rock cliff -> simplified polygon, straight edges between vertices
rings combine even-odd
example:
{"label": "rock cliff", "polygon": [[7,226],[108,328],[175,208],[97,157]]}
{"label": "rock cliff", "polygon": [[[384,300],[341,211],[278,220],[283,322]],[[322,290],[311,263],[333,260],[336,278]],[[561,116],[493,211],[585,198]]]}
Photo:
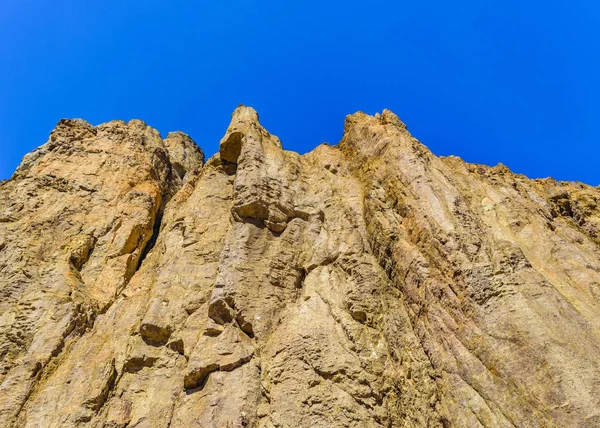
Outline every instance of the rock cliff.
{"label": "rock cliff", "polygon": [[178,131],[165,138],[141,121],[114,121],[94,127],[79,119],[59,121],[48,142],[24,158],[11,180],[0,183],[0,419],[6,427],[496,427],[600,427],[600,189],[581,184],[529,179],[505,168],[468,164],[455,157],[437,157],[410,135],[405,125],[389,110],[373,117],[359,112],[347,117],[342,141],[336,146],[322,145],[304,156],[283,149],[280,140],[262,127],[253,108],[237,107],[217,153],[208,160],[188,136]]}

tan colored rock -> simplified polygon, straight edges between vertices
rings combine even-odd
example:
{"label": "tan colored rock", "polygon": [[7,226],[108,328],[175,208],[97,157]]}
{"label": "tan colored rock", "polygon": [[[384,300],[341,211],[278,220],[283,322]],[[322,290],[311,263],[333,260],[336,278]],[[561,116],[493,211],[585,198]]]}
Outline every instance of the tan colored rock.
{"label": "tan colored rock", "polygon": [[411,136],[399,118],[388,110],[374,117],[359,113],[347,117],[343,141],[337,146],[322,145],[304,156],[283,150],[280,141],[261,126],[255,110],[241,105],[234,113],[218,153],[205,163],[201,150],[183,133],[171,133],[166,139],[140,121],[112,122],[95,127],[79,120],[61,121],[47,144],[26,156],[12,179],[0,185],[0,418],[8,426],[174,427],[497,426],[597,426],[600,422],[600,190],[583,184],[527,179],[499,166],[468,165],[456,157],[438,158]]}
{"label": "tan colored rock", "polygon": [[187,134],[179,131],[169,133],[167,137],[164,141],[169,157],[173,172],[181,179],[185,178],[187,174],[198,170],[204,163],[204,153]]}
{"label": "tan colored rock", "polygon": [[[62,356],[68,347],[91,328],[97,315],[107,311],[125,288],[141,262],[166,198],[176,191],[168,152],[158,132],[139,121],[106,123],[96,127],[78,119],[60,121],[46,144],[25,157],[12,179],[2,186],[0,235],[3,243],[0,262],[0,420],[14,420],[44,375],[48,364],[53,368],[57,357]],[[96,397],[102,402],[103,392]],[[194,167],[201,169],[201,162]]]}

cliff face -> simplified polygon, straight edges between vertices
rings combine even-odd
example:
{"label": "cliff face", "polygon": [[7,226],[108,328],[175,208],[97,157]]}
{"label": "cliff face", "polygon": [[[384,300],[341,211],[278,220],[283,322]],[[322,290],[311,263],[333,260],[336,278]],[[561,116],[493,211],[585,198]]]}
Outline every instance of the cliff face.
{"label": "cliff face", "polygon": [[0,418],[7,427],[230,427],[571,426],[600,426],[600,190],[583,184],[527,179],[504,168],[469,165],[455,157],[439,158],[410,136],[404,124],[389,110],[374,117],[359,113],[347,117],[343,139],[337,147],[322,145],[304,156],[283,150],[280,140],[261,127],[254,109],[239,106],[216,155],[205,163],[202,151],[184,133],[171,133],[166,139],[140,121],[112,122],[94,127],[81,120],[61,121],[46,144],[27,156],[10,181],[0,183]]}

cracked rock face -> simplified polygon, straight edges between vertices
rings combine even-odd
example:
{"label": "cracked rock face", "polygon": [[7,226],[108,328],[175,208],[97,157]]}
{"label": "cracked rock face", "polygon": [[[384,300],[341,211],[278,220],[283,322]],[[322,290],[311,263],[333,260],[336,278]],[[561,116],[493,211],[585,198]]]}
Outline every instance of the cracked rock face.
{"label": "cracked rock face", "polygon": [[455,157],[438,158],[411,136],[399,118],[387,110],[375,117],[357,113],[346,118],[344,137],[338,146],[322,145],[304,156],[283,150],[281,142],[262,127],[253,108],[239,106],[215,156],[208,160],[188,136],[176,131],[166,138],[140,121],[112,122],[94,127],[81,120],[62,120],[47,143],[27,156],[9,181],[0,183],[0,420],[8,427],[434,427],[569,426],[600,426],[600,190],[583,184],[527,179],[504,168],[470,165]]}

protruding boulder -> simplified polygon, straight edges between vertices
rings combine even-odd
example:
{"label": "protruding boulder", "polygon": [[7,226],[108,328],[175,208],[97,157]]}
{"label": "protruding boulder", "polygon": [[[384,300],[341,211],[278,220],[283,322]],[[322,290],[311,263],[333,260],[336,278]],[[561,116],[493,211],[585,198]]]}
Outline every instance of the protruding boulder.
{"label": "protruding boulder", "polygon": [[213,337],[205,335],[201,337],[190,357],[187,368],[184,380],[184,387],[187,389],[201,388],[209,374],[215,371],[232,371],[251,360],[255,350],[255,346],[247,336],[234,326],[229,325],[222,334],[217,337]]}

